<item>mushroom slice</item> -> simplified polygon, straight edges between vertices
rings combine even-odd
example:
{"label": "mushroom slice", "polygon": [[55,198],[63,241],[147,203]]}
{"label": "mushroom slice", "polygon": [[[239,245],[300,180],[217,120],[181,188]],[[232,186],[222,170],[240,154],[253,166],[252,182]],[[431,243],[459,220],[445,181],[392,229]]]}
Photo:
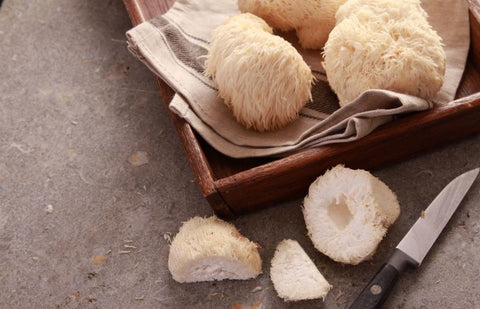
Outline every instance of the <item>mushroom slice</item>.
{"label": "mushroom slice", "polygon": [[261,272],[261,266],[262,262],[256,244],[240,234],[236,228],[231,224],[213,216],[208,218],[194,217],[183,224],[171,244],[168,260],[168,267],[173,279],[179,282],[193,282],[232,279],[244,280],[257,277]]}
{"label": "mushroom slice", "polygon": [[275,289],[280,297],[287,301],[295,301],[322,298],[323,300],[330,290],[331,286],[317,268],[298,242],[294,240],[286,239],[279,243],[276,249],[274,256],[271,261],[270,275]]}
{"label": "mushroom slice", "polygon": [[303,212],[308,234],[316,249],[338,262],[355,265],[372,257],[376,250],[378,245],[385,235],[389,226],[396,220],[400,212],[400,207],[395,194],[380,180],[364,170],[352,170],[342,165],[338,165],[315,180],[310,186],[308,194],[304,200]]}

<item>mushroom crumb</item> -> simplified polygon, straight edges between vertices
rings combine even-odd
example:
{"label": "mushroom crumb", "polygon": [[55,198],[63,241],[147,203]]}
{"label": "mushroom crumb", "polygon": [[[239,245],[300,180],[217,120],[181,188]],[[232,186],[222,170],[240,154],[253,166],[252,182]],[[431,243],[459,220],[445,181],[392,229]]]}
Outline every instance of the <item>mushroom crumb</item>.
{"label": "mushroom crumb", "polygon": [[308,194],[305,198],[303,212],[309,236],[316,249],[338,262],[355,265],[373,256],[378,245],[385,235],[389,226],[396,220],[400,212],[400,207],[395,194],[380,180],[364,170],[354,170],[338,165],[319,177],[311,184]]}
{"label": "mushroom crumb", "polygon": [[50,204],[45,207],[45,211],[48,215],[49,214],[53,213],[53,206]]}

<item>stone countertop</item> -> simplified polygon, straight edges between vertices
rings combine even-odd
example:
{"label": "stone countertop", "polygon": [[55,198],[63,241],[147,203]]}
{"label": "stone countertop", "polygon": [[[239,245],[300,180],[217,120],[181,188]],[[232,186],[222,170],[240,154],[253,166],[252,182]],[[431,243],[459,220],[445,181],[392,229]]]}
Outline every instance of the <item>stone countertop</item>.
{"label": "stone countertop", "polygon": [[[210,216],[212,211],[198,189],[182,148],[160,98],[150,72],[127,51],[124,34],[131,26],[122,1],[26,0],[5,0],[0,10],[1,81],[0,86],[0,308],[328,308],[344,308],[350,303],[385,260],[422,211],[447,183],[462,172],[480,166],[480,136],[475,136],[372,173],[386,183],[397,195],[403,211],[381,244],[372,260],[356,266],[344,266],[334,262],[315,250],[308,237],[301,212],[302,200],[294,200],[230,221],[247,237],[261,244],[260,254],[263,260],[263,274],[254,280],[179,284],[172,279],[167,268],[169,241],[176,233],[181,223],[193,216]],[[398,283],[387,302],[385,308],[480,308],[480,295],[476,288],[480,274],[480,181],[477,180],[421,267],[404,275]],[[286,303],[277,296],[269,277],[269,264],[277,244],[285,238],[295,239],[300,243],[333,287],[326,300]]]}

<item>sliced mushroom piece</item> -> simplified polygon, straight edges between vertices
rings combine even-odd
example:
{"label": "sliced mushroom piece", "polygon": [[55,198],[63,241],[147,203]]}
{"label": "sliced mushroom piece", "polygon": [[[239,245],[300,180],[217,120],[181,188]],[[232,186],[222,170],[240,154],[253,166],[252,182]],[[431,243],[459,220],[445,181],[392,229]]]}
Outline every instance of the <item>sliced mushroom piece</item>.
{"label": "sliced mushroom piece", "polygon": [[338,262],[354,265],[372,257],[376,250],[378,245],[385,235],[389,226],[394,223],[400,213],[400,207],[396,195],[389,189],[387,185],[365,170],[354,170],[338,165],[316,179],[310,186],[308,194],[304,199],[303,212],[308,234],[316,249]]}
{"label": "sliced mushroom piece", "polygon": [[261,266],[262,262],[256,244],[240,234],[234,226],[212,215],[208,218],[194,217],[184,223],[171,243],[168,261],[168,268],[174,280],[181,282],[192,282],[231,279],[243,280],[257,277],[261,272]]}
{"label": "sliced mushroom piece", "polygon": [[289,239],[286,239],[279,243],[276,249],[274,256],[271,261],[270,276],[278,295],[286,301],[295,301],[322,298],[323,300],[330,290],[331,286],[324,277],[297,241]]}

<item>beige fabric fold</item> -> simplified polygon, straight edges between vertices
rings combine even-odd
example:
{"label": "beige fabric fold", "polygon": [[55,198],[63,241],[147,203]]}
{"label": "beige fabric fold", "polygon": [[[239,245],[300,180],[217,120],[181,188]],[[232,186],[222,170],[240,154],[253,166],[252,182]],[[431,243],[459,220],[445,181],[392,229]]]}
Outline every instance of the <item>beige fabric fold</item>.
{"label": "beige fabric fold", "polygon": [[282,156],[308,148],[333,143],[347,142],[361,138],[399,114],[428,109],[434,104],[444,104],[452,101],[463,73],[467,57],[469,44],[469,31],[468,8],[466,1],[460,0],[447,0],[439,2],[434,0],[423,1],[422,5],[429,14],[429,21],[443,39],[447,56],[446,76],[444,85],[435,99],[435,103],[411,96],[388,91],[372,89],[364,93],[353,102],[340,109],[336,97],[330,89],[322,68],[320,51],[306,51],[299,48],[293,40],[291,34],[286,34],[286,38],[292,41],[314,72],[317,81],[312,90],[313,100],[301,111],[298,119],[283,129],[271,132],[261,133],[246,129],[236,122],[231,112],[218,96],[214,83],[203,75],[204,56],[207,52],[211,31],[231,15],[239,13],[236,6],[236,1],[192,0],[177,1],[167,13],[139,25],[127,32],[128,49],[151,70],[175,90],[176,94],[169,105],[170,110],[183,118],[211,145],[220,152],[235,158],[266,156]]}

